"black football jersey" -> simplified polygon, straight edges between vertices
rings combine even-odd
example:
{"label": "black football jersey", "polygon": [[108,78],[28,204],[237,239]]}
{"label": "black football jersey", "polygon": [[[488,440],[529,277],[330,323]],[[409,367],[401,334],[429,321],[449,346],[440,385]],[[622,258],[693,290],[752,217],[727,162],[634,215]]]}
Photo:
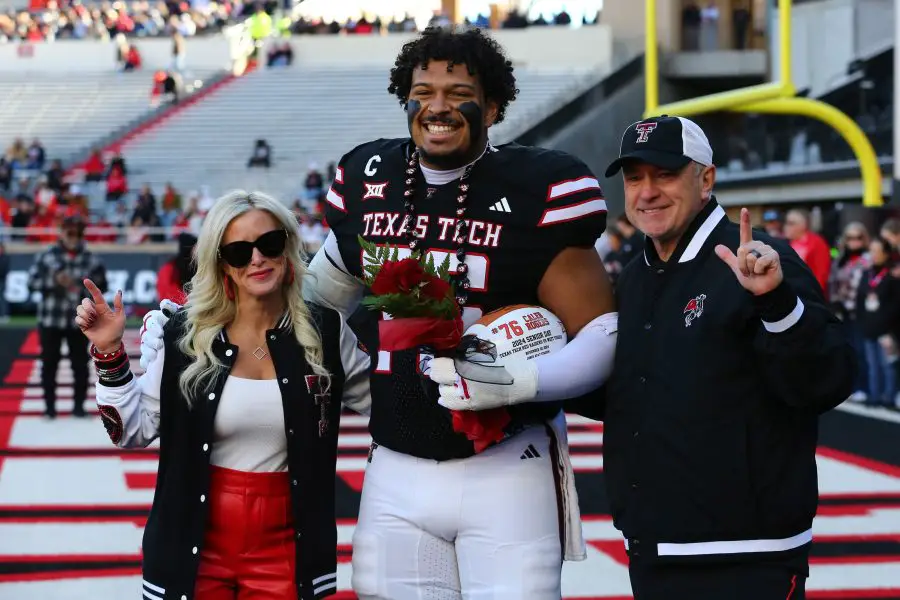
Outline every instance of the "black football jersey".
{"label": "black football jersey", "polygon": [[[466,258],[470,288],[462,319],[466,328],[490,311],[514,304],[539,304],[537,292],[542,276],[557,254],[566,247],[592,247],[606,227],[606,205],[597,179],[581,161],[562,152],[511,144],[490,148],[471,170],[465,219],[469,221]],[[437,386],[418,373],[418,351],[389,352],[377,350],[377,322],[382,315],[361,306],[350,322],[374,360],[371,381],[372,407],[369,430],[375,442],[402,453],[438,461],[473,456],[474,446],[464,435],[453,432],[451,412],[437,404]],[[403,231],[406,169],[413,143],[408,139],[377,140],[357,147],[341,159],[334,182],[327,194],[326,219],[337,240],[343,262],[354,276],[362,276],[363,252],[356,236],[361,235],[367,242],[398,247],[400,258],[411,254]],[[454,234],[459,179],[440,186],[428,185],[419,171],[415,197],[418,233],[423,234],[422,247],[433,254],[438,265],[449,255],[451,271],[456,269]],[[524,426],[551,418],[561,409],[559,403],[528,403],[510,407],[512,422],[506,430],[511,435]]]}

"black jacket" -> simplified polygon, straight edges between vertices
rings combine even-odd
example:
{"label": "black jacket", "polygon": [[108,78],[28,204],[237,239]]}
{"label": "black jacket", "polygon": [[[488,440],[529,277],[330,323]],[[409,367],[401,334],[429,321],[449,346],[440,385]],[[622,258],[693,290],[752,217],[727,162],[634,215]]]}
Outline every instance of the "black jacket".
{"label": "black jacket", "polygon": [[[144,591],[164,600],[192,600],[195,582],[208,514],[209,468],[214,422],[218,401],[238,352],[222,331],[214,342],[213,352],[224,365],[190,408],[178,388],[178,377],[189,361],[177,348],[177,341],[185,327],[184,311],[175,315],[165,327],[164,349],[139,380],[130,380],[120,387],[96,386],[101,415],[114,443],[122,447],[145,446],[158,437],[160,441],[160,456],[154,501],[143,537],[143,567]],[[285,317],[276,328],[266,332],[267,347],[274,363],[284,407],[295,528],[298,598],[308,600],[333,595],[336,590],[337,532],[335,516],[335,488],[337,440],[342,400],[360,399],[354,408],[366,412],[368,358],[357,348],[356,341],[337,313],[310,304],[323,341],[324,363],[331,375],[328,427],[323,436],[319,431],[320,409],[308,389],[307,379],[313,375]]]}
{"label": "black jacket", "polygon": [[728,266],[713,251],[721,243],[735,251],[739,244],[739,228],[713,199],[696,218],[667,262],[660,261],[649,239],[643,255],[624,269],[616,287],[619,327],[615,364],[604,402],[581,402],[581,412],[604,420],[604,472],[615,526],[624,533],[632,560],[784,560],[805,568],[813,518],[817,508],[817,475],[815,458],[818,416],[844,401],[853,390],[855,355],[840,326],[827,307],[814,276],[787,244],[754,231],[754,237],[778,250],[786,280],[772,292],[756,298],[742,288]]}

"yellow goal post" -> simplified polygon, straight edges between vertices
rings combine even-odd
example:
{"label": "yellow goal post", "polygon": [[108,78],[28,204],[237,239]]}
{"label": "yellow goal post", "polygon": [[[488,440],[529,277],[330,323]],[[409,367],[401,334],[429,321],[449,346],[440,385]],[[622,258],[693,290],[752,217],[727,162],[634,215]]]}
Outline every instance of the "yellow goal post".
{"label": "yellow goal post", "polygon": [[868,137],[850,117],[833,106],[815,99],[797,97],[791,73],[791,0],[778,0],[779,22],[779,81],[699,97],[659,106],[659,74],[656,0],[645,0],[645,118],[665,114],[685,117],[718,111],[724,111],[800,115],[820,120],[841,134],[854,152],[860,167],[863,183],[863,206],[883,206],[882,173],[874,150]]}

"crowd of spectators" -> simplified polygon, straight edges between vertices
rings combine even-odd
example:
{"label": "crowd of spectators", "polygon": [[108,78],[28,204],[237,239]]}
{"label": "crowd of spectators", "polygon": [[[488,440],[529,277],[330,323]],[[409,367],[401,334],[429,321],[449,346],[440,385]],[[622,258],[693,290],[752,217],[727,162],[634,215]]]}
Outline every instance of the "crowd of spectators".
{"label": "crowd of spectators", "polygon": [[130,37],[147,37],[170,36],[176,32],[187,37],[217,32],[233,19],[242,16],[244,6],[231,0],[219,0],[206,3],[170,0],[151,1],[83,3],[79,0],[49,0],[45,8],[38,10],[8,11],[0,13],[0,43],[21,41],[36,42],[70,39],[113,39],[118,33]]}
{"label": "crowd of spectators", "polygon": [[[85,238],[90,242],[138,244],[173,241],[183,232],[198,234],[204,217],[216,199],[208,184],[186,194],[169,183],[156,191],[148,184],[132,187],[126,158],[117,152],[104,156],[97,148],[81,166],[78,178],[69,176],[59,160],[47,161],[42,143],[36,139],[29,145],[17,138],[0,157],[0,241],[47,243],[56,240],[62,220],[70,216],[80,216],[89,223]],[[323,175],[315,164],[311,165],[303,187],[292,202],[302,237],[310,248],[317,248],[328,233],[323,222],[324,196],[334,177],[335,167],[332,162]]]}
{"label": "crowd of spectators", "polygon": [[[402,32],[414,32],[418,30],[417,21],[408,13],[402,18],[396,17],[387,23],[378,17],[368,18],[364,16],[358,19],[349,19],[343,22],[335,21],[328,22],[318,18],[299,18],[290,26],[290,32],[296,34],[357,34],[361,35]],[[524,13],[513,9],[499,24],[502,29],[517,29],[535,26],[560,25],[571,25],[573,19],[565,10],[553,15],[540,15],[534,19],[528,19]],[[473,21],[467,17],[463,20],[466,25],[484,28],[491,28],[490,17],[482,12]],[[450,24],[450,20],[438,10],[428,23],[428,26],[445,26]],[[586,25],[598,22],[596,18],[589,22],[585,17],[581,22]]]}
{"label": "crowd of spectators", "polygon": [[[798,208],[769,208],[763,212],[761,227],[768,235],[785,240],[808,266],[818,282],[834,313],[844,324],[855,348],[860,368],[854,391],[850,399],[868,406],[900,411],[900,220],[890,213],[882,214],[869,209],[861,219],[843,223],[840,205],[830,205],[809,210]],[[615,279],[625,265],[641,256],[644,248],[644,238],[622,214],[607,230],[597,245],[608,272]]]}
{"label": "crowd of spectators", "polygon": [[[49,0],[45,8],[0,12],[0,43],[21,41],[36,42],[69,39],[114,39],[119,33],[128,37],[167,37],[177,32],[186,37],[218,32],[227,24],[252,14],[256,3],[237,0],[219,0],[207,2],[191,2],[187,0],[145,0],[84,3],[80,0]],[[327,22],[321,19],[299,18],[290,25],[289,32],[296,34],[371,34],[418,31],[415,19],[408,15],[385,23],[379,18],[370,19],[363,18]],[[573,21],[566,11],[547,17],[542,15],[530,20],[522,13],[512,10],[500,24],[501,28],[518,28],[547,25],[569,25]],[[466,23],[480,27],[490,27],[489,16],[481,14],[473,22],[466,18]],[[450,22],[437,12],[428,25]],[[267,2],[263,4],[268,12],[272,12],[278,7],[278,2]],[[590,24],[585,17],[584,24]]]}

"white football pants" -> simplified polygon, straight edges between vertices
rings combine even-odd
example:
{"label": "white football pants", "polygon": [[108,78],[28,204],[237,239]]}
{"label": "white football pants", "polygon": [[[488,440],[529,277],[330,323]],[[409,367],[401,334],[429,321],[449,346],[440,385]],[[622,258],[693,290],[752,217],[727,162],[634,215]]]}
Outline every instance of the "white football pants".
{"label": "white football pants", "polygon": [[440,462],[408,456],[380,446],[375,449],[365,474],[358,524],[353,537],[352,587],[361,600],[560,600],[562,559],[557,496],[548,432],[540,425],[470,458]]}

